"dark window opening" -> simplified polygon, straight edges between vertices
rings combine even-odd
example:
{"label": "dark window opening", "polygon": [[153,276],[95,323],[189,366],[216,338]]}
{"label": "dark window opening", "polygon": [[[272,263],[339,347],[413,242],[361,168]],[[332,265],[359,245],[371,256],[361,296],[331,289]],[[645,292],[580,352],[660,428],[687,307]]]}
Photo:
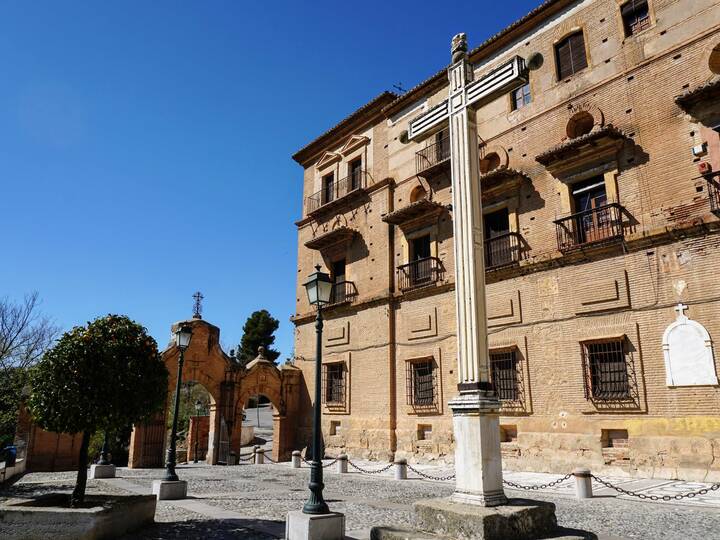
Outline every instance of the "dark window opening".
{"label": "dark window opening", "polygon": [[532,99],[531,95],[530,84],[528,83],[512,92],[512,106],[513,110],[519,109],[531,103]]}
{"label": "dark window opening", "polygon": [[491,374],[493,384],[498,397],[502,401],[517,401],[519,395],[517,371],[518,367],[517,356],[515,350],[506,350],[508,351],[490,352]]}
{"label": "dark window opening", "polygon": [[325,377],[325,391],[324,393],[325,403],[334,404],[340,404],[344,403],[345,397],[345,371],[343,363],[332,363],[324,365]]}
{"label": "dark window opening", "polygon": [[411,261],[415,261],[428,258],[431,256],[431,242],[430,235],[425,235],[420,237],[416,238],[411,241]]}
{"label": "dark window opening", "polygon": [[574,74],[587,67],[587,61],[583,33],[579,31],[567,37],[558,43],[555,48],[558,76],[560,80],[564,79]]}
{"label": "dark window opening", "polygon": [[623,339],[617,339],[599,342],[589,342],[583,344],[583,350],[586,378],[586,394],[589,399],[601,400],[617,400],[630,399],[630,385]]}
{"label": "dark window opening", "polygon": [[334,173],[330,173],[322,178],[322,186],[323,190],[322,192],[323,198],[322,202],[325,204],[334,200],[335,198],[335,184]]}
{"label": "dark window opening", "polygon": [[362,159],[358,158],[349,163],[348,169],[350,178],[351,190],[354,190],[360,187],[361,182],[362,166]]}
{"label": "dark window opening", "polygon": [[621,7],[621,14],[623,21],[625,36],[630,36],[640,32],[650,27],[650,18],[648,4],[647,0],[630,0]]}
{"label": "dark window opening", "polygon": [[416,406],[431,406],[435,404],[435,392],[434,367],[432,359],[427,361],[413,362],[410,363],[410,404]]}

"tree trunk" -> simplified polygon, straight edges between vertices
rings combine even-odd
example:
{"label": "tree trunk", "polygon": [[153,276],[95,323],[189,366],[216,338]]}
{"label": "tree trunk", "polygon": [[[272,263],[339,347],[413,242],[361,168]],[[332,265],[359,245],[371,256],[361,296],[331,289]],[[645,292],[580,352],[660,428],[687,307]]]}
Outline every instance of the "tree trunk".
{"label": "tree trunk", "polygon": [[80,449],[77,478],[75,487],[71,496],[71,507],[75,507],[84,502],[87,479],[88,450],[91,433],[87,431],[83,433]]}

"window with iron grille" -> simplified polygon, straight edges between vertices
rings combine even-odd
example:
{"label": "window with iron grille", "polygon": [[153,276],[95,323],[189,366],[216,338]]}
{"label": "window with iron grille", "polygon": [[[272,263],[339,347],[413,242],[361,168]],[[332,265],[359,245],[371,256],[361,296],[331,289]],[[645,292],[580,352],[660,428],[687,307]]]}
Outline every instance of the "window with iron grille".
{"label": "window with iron grille", "polygon": [[648,4],[647,0],[630,0],[621,6],[621,12],[625,35],[630,36],[640,32],[650,27],[650,17]]}
{"label": "window with iron grille", "polygon": [[585,390],[587,399],[602,401],[623,400],[632,399],[625,347],[625,341],[622,337],[617,339],[582,343],[585,375]]}
{"label": "window with iron grille", "polygon": [[406,364],[406,392],[407,404],[416,407],[431,407],[436,405],[437,390],[436,389],[436,371],[433,358],[408,361]]}
{"label": "window with iron grille", "polygon": [[565,38],[555,46],[555,53],[557,65],[558,77],[562,80],[574,74],[587,67],[587,61],[584,41],[583,32],[579,31]]}
{"label": "window with iron grille", "polygon": [[323,403],[332,404],[344,404],[345,400],[345,366],[343,362],[323,364]]}
{"label": "window with iron grille", "polygon": [[498,397],[502,401],[518,401],[520,392],[518,381],[518,361],[516,352],[513,348],[509,350],[495,351],[490,351],[491,375],[493,384]]}

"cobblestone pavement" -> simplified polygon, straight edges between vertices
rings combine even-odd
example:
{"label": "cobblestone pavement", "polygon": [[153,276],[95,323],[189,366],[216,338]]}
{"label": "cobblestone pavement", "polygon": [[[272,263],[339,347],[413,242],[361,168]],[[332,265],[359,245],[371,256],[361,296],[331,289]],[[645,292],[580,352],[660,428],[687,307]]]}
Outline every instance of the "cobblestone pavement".
{"label": "cobblestone pavement", "polygon": [[[188,482],[189,498],[179,501],[162,501],[158,503],[155,525],[125,538],[144,540],[199,538],[207,539],[244,538],[250,540],[267,540],[284,537],[284,521],[288,511],[300,509],[307,497],[308,466],[295,470],[287,463],[273,465],[243,465],[232,467],[210,467],[202,464],[178,466],[178,475]],[[559,524],[567,529],[587,531],[586,537],[607,540],[630,539],[673,539],[693,540],[720,539],[720,508],[716,497],[701,503],[693,502],[687,505],[626,500],[597,489],[592,500],[578,501],[573,498],[573,479],[552,488],[530,492],[507,489],[508,497],[524,497],[555,502]],[[408,481],[394,481],[392,469],[382,474],[368,475],[355,472],[337,474],[334,466],[325,469],[325,498],[332,509],[346,514],[349,536],[360,539],[369,538],[369,527],[376,525],[412,526],[412,503],[418,499],[449,496],[452,492],[454,483],[420,480],[410,471]],[[162,477],[162,470],[133,470],[120,468],[116,479],[88,481],[88,493],[113,492],[150,493],[152,480]],[[74,473],[33,473],[26,476],[13,486],[0,492],[0,498],[60,489],[70,491],[74,483]],[[660,492],[675,491],[684,483],[621,479],[632,487]],[[559,476],[534,473],[506,473],[506,477],[515,483],[532,484],[545,483]],[[418,469],[437,476],[450,473],[449,469],[423,466]],[[352,461],[369,470],[381,469],[382,463]]]}

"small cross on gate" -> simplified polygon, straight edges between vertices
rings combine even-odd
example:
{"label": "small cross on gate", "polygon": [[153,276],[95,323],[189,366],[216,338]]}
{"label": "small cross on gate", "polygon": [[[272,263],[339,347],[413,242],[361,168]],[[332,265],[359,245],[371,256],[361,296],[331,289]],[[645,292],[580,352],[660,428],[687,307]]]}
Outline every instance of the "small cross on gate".
{"label": "small cross on gate", "polygon": [[193,318],[197,319],[201,319],[202,309],[202,301],[204,297],[200,291],[197,291],[193,296],[194,301],[193,310]]}
{"label": "small cross on gate", "polygon": [[679,302],[677,306],[673,309],[678,313],[678,318],[686,318],[685,312],[688,308],[689,307],[681,302]]}

